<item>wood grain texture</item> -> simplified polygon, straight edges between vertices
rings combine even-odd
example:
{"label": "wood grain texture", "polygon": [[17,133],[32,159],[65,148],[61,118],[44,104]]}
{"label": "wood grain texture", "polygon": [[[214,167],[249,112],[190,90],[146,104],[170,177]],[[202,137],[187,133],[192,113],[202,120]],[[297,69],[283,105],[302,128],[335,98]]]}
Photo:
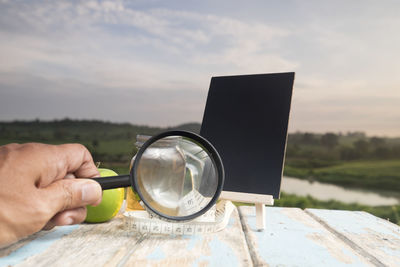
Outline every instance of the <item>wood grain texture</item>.
{"label": "wood grain texture", "polygon": [[[31,257],[16,266],[97,266],[101,266],[111,257],[115,254],[120,246],[130,245],[140,239],[138,236],[124,231],[123,227],[124,225],[120,214],[119,216],[108,223],[98,224],[84,224],[80,225],[72,232],[60,238],[56,241],[46,250]],[[58,227],[58,232],[65,227]]]}
{"label": "wood grain texture", "polygon": [[251,259],[242,229],[237,209],[235,209],[232,213],[228,226],[222,231],[213,234],[209,234],[190,236],[146,236],[137,248],[128,253],[120,252],[121,258],[113,262],[112,265],[116,265],[116,261],[123,265],[132,266],[252,266]]}
{"label": "wood grain texture", "polygon": [[400,266],[400,226],[372,215],[365,212],[358,212],[335,210],[307,209],[306,212],[316,219],[328,229],[355,249],[362,251],[364,257],[370,259],[380,266]]}
{"label": "wood grain texture", "polygon": [[226,228],[218,233],[199,235],[189,235],[181,236],[140,234],[129,229],[121,214],[109,222],[101,224],[87,224],[59,227],[51,231],[38,233],[9,247],[0,250],[0,266],[147,266],[253,266],[334,266],[400,266],[400,227],[364,212],[321,210],[309,209],[305,211],[295,208],[282,208],[266,207],[266,230],[257,232],[255,207],[243,206],[235,209]]}
{"label": "wood grain texture", "polygon": [[4,257],[0,259],[0,266],[114,266],[253,266],[242,229],[237,209],[235,209],[228,225],[224,230],[214,234],[210,234],[190,236],[169,236],[141,234],[128,230],[121,214],[109,222],[101,224],[83,224],[78,226],[64,227],[58,227],[50,233],[54,235],[50,239],[48,233],[42,232],[32,237],[37,239],[21,241],[12,247],[0,251]]}
{"label": "wood grain texture", "polygon": [[67,235],[79,227],[76,225],[71,226],[67,226],[49,231],[43,231],[36,234],[15,244],[1,250],[0,251],[0,266],[11,266],[16,265],[24,261],[29,258],[34,256],[40,254],[45,251],[61,238],[66,235]]}
{"label": "wood grain texture", "polygon": [[34,234],[21,240],[20,241],[9,246],[4,248],[0,249],[0,258],[3,258],[9,255],[13,252],[24,246],[32,241],[45,235],[46,235],[52,231],[54,231],[54,229],[50,231],[42,231]]}
{"label": "wood grain texture", "polygon": [[273,196],[271,195],[258,194],[250,193],[235,192],[229,191],[222,191],[220,197],[220,199],[224,199],[234,201],[246,203],[262,203],[266,205],[273,205],[274,201]]}
{"label": "wood grain texture", "polygon": [[266,207],[266,229],[263,231],[257,231],[256,222],[255,208],[248,206],[240,206],[239,210],[244,230],[250,249],[253,262],[255,266],[373,266],[373,264],[351,248],[350,246],[334,235],[323,226],[302,210],[297,208],[286,208]]}
{"label": "wood grain texture", "polygon": [[265,205],[261,203],[257,203],[255,204],[256,214],[256,222],[257,230],[265,230],[265,222],[266,216],[265,209]]}

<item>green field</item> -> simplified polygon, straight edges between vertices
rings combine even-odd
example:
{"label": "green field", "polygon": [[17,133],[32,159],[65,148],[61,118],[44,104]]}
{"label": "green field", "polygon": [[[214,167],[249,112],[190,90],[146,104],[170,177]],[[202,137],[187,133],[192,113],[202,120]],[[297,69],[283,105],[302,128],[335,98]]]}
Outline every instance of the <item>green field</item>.
{"label": "green field", "polygon": [[305,179],[346,186],[361,188],[375,189],[395,191],[400,190],[400,160],[367,160],[363,161],[345,162],[333,166],[314,168],[308,168],[294,167],[290,165],[285,165],[284,174],[288,176]]}
{"label": "green field", "polygon": [[[298,133],[289,134],[284,171],[284,175],[304,179],[312,180],[345,186],[378,190],[400,190],[400,138],[390,138],[368,137],[358,131],[353,133],[341,134],[328,133],[324,134]],[[112,164],[125,172],[129,166],[130,159],[136,152],[135,143],[137,134],[153,135],[163,131],[173,129],[183,129],[198,132],[201,125],[194,123],[186,124],[171,128],[150,127],[125,123],[114,123],[101,121],[77,120],[64,119],[53,121],[42,121],[38,120],[28,121],[0,122],[0,145],[15,142],[19,143],[32,142],[39,142],[52,144],[71,143],[80,143],[86,146],[92,154],[95,161],[100,162],[105,166]]]}
{"label": "green field", "polygon": [[[327,134],[297,133],[289,134],[284,170],[284,175],[298,178],[351,187],[378,190],[400,191],[400,138],[367,137],[365,134],[358,132],[343,134],[325,133]],[[53,121],[26,121],[0,122],[0,145],[11,143],[39,142],[52,144],[71,143],[80,143],[86,146],[93,155],[94,161],[101,162],[101,167],[110,168],[121,174],[128,173],[130,160],[136,152],[135,143],[137,134],[153,135],[165,130],[180,129],[199,132],[200,125],[195,123],[186,124],[171,128],[150,127],[123,123],[116,123],[97,121],[64,119]],[[282,194],[281,200],[276,201],[276,206],[290,206],[304,208],[324,208],[331,209],[364,210],[383,218],[388,218],[394,222],[399,223],[399,206],[371,207],[354,204],[346,204],[335,201],[321,201],[308,197],[300,197],[292,195]]]}

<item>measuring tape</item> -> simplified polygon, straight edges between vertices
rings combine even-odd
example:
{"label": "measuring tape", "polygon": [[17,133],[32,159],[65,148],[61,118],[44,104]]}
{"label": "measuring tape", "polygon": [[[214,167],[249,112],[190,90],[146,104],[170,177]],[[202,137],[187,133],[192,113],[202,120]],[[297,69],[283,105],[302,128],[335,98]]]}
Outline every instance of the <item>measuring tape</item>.
{"label": "measuring tape", "polygon": [[201,216],[189,222],[170,222],[161,220],[153,216],[146,211],[127,211],[123,213],[126,229],[142,233],[164,234],[185,235],[212,233],[217,232],[225,228],[229,221],[230,216],[235,207],[230,201],[222,200]]}

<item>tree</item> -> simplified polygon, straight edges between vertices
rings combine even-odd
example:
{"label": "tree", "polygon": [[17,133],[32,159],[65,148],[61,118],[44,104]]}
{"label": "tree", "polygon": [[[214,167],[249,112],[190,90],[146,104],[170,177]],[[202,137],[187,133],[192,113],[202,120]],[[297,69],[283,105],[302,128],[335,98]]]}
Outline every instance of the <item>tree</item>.
{"label": "tree", "polygon": [[367,154],[369,150],[369,143],[366,141],[362,139],[360,139],[353,143],[355,150],[355,152],[359,154],[361,157],[367,155]]}
{"label": "tree", "polygon": [[68,130],[67,132],[66,128],[61,127],[57,127],[54,131],[53,134],[53,138],[56,140],[62,140],[66,139],[66,138],[68,135]]}
{"label": "tree", "polygon": [[386,159],[390,158],[390,150],[388,148],[384,147],[379,147],[375,149],[374,154],[376,158],[381,159]]}
{"label": "tree", "polygon": [[359,154],[355,151],[355,149],[350,147],[344,146],[340,148],[340,159],[343,160],[354,160],[359,158]]}
{"label": "tree", "polygon": [[338,145],[338,141],[339,139],[337,135],[333,133],[325,133],[321,138],[321,143],[322,145],[327,147],[331,149]]}
{"label": "tree", "polygon": [[314,134],[310,133],[306,133],[308,132],[304,133],[301,139],[301,141],[304,145],[305,144],[309,145],[318,144],[318,141]]}
{"label": "tree", "polygon": [[95,140],[92,140],[92,145],[94,150],[97,151],[97,149],[99,145],[99,141],[97,139],[93,139]]}
{"label": "tree", "polygon": [[392,149],[392,157],[395,158],[400,158],[400,145],[395,145]]}
{"label": "tree", "polygon": [[385,145],[385,140],[382,138],[376,137],[372,137],[370,140],[371,145],[376,148],[381,147]]}
{"label": "tree", "polygon": [[[295,157],[299,154],[300,148],[297,144],[288,144],[286,148],[286,157]],[[135,151],[135,155],[136,153],[138,151]]]}

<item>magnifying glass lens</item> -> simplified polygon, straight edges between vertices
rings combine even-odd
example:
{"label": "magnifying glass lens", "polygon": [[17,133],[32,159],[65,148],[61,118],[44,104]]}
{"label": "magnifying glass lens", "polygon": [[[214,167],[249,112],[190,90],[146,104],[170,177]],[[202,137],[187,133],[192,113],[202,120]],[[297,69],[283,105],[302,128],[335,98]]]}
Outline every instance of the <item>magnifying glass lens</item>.
{"label": "magnifying glass lens", "polygon": [[154,142],[147,147],[139,158],[136,158],[136,182],[137,190],[145,204],[158,214],[170,217],[183,217],[192,215],[202,210],[211,202],[217,191],[219,183],[218,171],[211,152],[195,140],[188,137],[178,136],[167,136]]}

